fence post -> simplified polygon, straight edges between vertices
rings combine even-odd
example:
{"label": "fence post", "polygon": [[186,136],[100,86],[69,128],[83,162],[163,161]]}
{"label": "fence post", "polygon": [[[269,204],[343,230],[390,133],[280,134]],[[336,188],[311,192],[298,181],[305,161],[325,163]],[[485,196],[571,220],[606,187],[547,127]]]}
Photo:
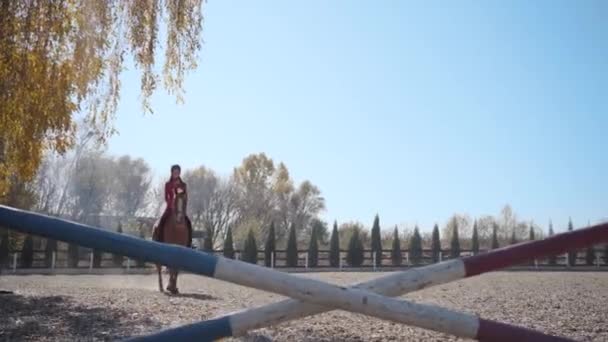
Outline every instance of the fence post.
{"label": "fence post", "polygon": [[274,268],[274,262],[275,264],[274,255],[274,251],[272,251],[271,254],[271,268]]}
{"label": "fence post", "polygon": [[92,272],[93,264],[94,255],[92,251],[90,254],[89,263],[89,273]]}
{"label": "fence post", "polygon": [[240,253],[236,252],[235,254],[235,258],[236,260],[240,260]]}
{"label": "fence post", "polygon": [[309,263],[308,252],[305,256],[305,268],[308,269],[309,267]]}
{"label": "fence post", "polygon": [[439,262],[442,262],[442,252],[440,249],[439,254]]}
{"label": "fence post", "polygon": [[339,267],[340,271],[342,271],[343,265],[343,261],[341,253],[339,253]]}
{"label": "fence post", "polygon": [[596,267],[599,268],[600,266],[600,258],[599,253],[596,253]]}
{"label": "fence post", "polygon": [[129,258],[127,258],[127,263],[126,261],[127,267],[127,273],[131,272],[130,271],[130,265],[131,259]]}
{"label": "fence post", "polygon": [[569,256],[567,252],[565,255],[565,257],[566,267],[569,268],[570,268],[571,265],[569,263],[570,259],[569,261]]}
{"label": "fence post", "polygon": [[376,255],[374,251],[372,249],[372,257],[373,267],[373,271],[376,271]]}
{"label": "fence post", "polygon": [[408,268],[410,266],[411,266],[410,262],[409,253],[411,252],[407,251],[406,254],[406,260]]}
{"label": "fence post", "polygon": [[534,259],[535,268],[538,269],[538,260],[536,259]]}
{"label": "fence post", "polygon": [[51,267],[54,271],[56,264],[56,253],[54,250],[52,253],[52,260]]}
{"label": "fence post", "polygon": [[16,273],[17,261],[17,253],[14,253],[13,256],[13,273]]}

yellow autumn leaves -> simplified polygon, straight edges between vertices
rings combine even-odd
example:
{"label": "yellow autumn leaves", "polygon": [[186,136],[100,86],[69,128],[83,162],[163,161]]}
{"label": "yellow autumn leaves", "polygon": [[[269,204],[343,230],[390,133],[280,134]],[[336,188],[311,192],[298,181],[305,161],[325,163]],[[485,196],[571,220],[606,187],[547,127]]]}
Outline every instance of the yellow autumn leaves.
{"label": "yellow autumn leaves", "polygon": [[202,0],[163,1],[159,0],[141,1],[100,1],[71,0],[62,2],[44,1],[5,1],[0,4],[0,203],[6,202],[12,179],[27,181],[34,176],[46,149],[62,152],[71,147],[76,128],[75,116],[80,114],[95,133],[100,142],[104,142],[114,131],[112,124],[120,93],[120,75],[126,55],[133,53],[136,67],[142,70],[142,105],[146,111],[151,112],[148,99],[156,88],[158,76],[154,73],[155,56],[159,48],[158,31],[160,23],[167,22],[167,36],[163,74],[165,88],[180,99],[184,75],[188,71],[196,67],[196,58],[201,46],[202,20]]}

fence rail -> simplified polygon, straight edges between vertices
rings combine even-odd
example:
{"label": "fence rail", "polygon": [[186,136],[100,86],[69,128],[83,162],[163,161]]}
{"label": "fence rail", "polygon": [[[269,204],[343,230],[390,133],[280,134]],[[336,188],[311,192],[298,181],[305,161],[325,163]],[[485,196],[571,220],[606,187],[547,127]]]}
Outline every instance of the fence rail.
{"label": "fence rail", "polygon": [[[73,268],[77,269],[108,268],[145,268],[154,266],[148,263],[123,257],[117,258],[112,254],[99,252],[100,260],[98,264],[94,263],[93,251],[82,248],[79,252],[79,257],[75,267],[69,267],[67,250],[56,250],[49,261],[46,255],[46,251],[42,249],[37,249],[33,251],[31,264],[23,262],[22,251],[13,252],[0,268],[11,269],[36,269],[57,268],[62,269]],[[391,250],[383,250],[383,256],[381,261],[378,265],[374,265],[374,253],[372,249],[364,250],[364,262],[354,268],[413,267],[434,264],[432,251],[428,249],[423,250],[422,256],[419,261],[415,262],[409,259],[409,249],[402,250],[403,259],[401,263],[395,265],[391,259]],[[575,264],[569,265],[567,254],[555,256],[555,263],[550,263],[548,258],[542,258],[526,264],[526,266],[543,267],[549,266],[560,267],[571,267],[594,266],[599,267],[608,266],[608,256],[605,249],[595,248],[595,259],[592,264],[588,264],[584,251],[577,252]],[[294,267],[289,265],[289,268],[317,269],[330,268],[329,250],[319,250],[317,266],[310,265],[307,250],[298,250],[298,264]],[[271,267],[276,268],[287,268],[286,250],[276,250]],[[347,250],[340,250],[340,263],[337,268],[353,268],[346,261]],[[450,250],[442,250],[439,255],[439,262],[450,259]],[[264,265],[265,250],[258,250],[258,265]],[[465,257],[474,255],[473,250],[461,250],[460,256]],[[223,250],[216,250],[209,253],[219,256],[223,256]],[[235,250],[235,259],[241,259],[242,250]],[[479,254],[485,253],[491,250],[480,250]]]}

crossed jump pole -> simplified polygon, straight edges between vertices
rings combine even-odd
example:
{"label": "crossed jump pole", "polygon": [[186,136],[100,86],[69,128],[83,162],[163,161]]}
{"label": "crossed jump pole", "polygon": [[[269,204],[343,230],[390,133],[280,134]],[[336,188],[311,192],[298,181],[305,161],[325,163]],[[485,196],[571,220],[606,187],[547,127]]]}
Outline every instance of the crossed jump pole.
{"label": "crossed jump pole", "polygon": [[199,323],[192,324],[147,336],[138,337],[132,340],[157,341],[172,338],[183,340],[209,341],[224,337],[241,335],[249,330],[333,309],[341,309],[463,337],[487,341],[570,341],[565,338],[547,335],[533,330],[483,319],[475,316],[435,306],[390,298],[382,295],[394,296],[414,290],[484,273],[535,258],[562,253],[570,249],[577,249],[608,241],[608,223],[557,235],[547,239],[511,246],[473,257],[448,261],[423,268],[397,273],[349,288],[332,285],[317,280],[298,277],[263,267],[220,257],[178,246],[158,243],[103,230],[86,225],[4,206],[0,206],[0,225],[26,233],[45,237],[164,265],[246,286],[287,296],[298,300],[289,300]]}

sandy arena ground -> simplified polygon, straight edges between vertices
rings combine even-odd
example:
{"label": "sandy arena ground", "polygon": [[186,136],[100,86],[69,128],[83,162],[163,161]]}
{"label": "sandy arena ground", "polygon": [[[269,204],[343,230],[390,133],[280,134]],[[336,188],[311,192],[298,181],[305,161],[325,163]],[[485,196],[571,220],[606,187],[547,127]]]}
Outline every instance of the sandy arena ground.
{"label": "sandy arena ground", "polygon": [[[284,297],[193,275],[180,275],[178,286],[182,294],[176,297],[158,293],[156,275],[13,276],[2,274],[0,278],[0,290],[12,290],[15,294],[0,294],[0,341],[110,341],[211,318],[232,311],[278,301]],[[608,341],[608,272],[539,272],[498,272],[427,289],[404,296],[412,301],[436,304],[493,319],[528,327],[582,341]],[[255,331],[248,337],[236,340],[310,341],[464,341],[447,335],[340,311],[339,310]],[[301,274],[297,276],[311,277],[338,284],[351,284],[377,277],[384,273],[344,273]]]}

